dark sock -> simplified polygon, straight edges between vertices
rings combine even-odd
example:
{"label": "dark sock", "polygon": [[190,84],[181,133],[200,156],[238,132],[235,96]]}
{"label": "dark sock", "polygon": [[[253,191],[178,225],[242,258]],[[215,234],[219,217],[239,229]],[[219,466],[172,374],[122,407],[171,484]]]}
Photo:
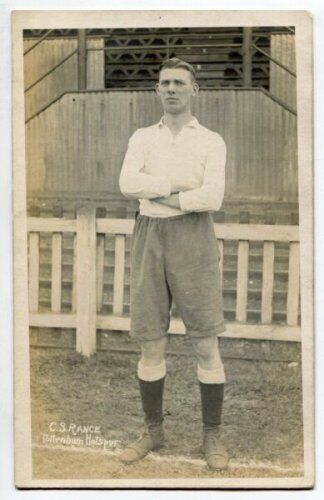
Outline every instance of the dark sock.
{"label": "dark sock", "polygon": [[224,383],[220,384],[207,384],[199,382],[201,398],[202,410],[202,415],[203,423],[206,428],[219,426],[221,423],[222,410],[224,394]]}
{"label": "dark sock", "polygon": [[142,403],[142,407],[144,412],[145,418],[145,422],[148,426],[153,425],[161,425],[163,418],[162,410],[163,398],[163,393],[165,376],[163,378],[156,381],[150,382],[144,381],[138,378]]}

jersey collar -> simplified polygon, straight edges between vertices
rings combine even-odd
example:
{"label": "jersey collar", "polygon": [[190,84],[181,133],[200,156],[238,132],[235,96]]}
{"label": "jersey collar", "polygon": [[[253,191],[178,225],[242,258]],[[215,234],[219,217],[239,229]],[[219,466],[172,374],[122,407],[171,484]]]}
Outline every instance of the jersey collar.
{"label": "jersey collar", "polygon": [[[197,128],[199,125],[199,123],[196,117],[192,117],[192,119],[186,124],[183,126],[186,127]],[[157,124],[160,128],[165,125],[164,122],[163,115]]]}

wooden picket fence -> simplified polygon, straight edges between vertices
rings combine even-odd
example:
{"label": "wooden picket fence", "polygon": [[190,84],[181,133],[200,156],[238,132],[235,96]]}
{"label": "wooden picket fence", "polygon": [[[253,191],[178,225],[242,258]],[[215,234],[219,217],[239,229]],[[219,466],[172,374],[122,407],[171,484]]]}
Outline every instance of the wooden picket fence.
{"label": "wooden picket fence", "polygon": [[[31,327],[76,328],[76,349],[87,357],[96,351],[96,329],[126,331],[130,328],[130,319],[124,308],[125,252],[126,237],[132,233],[134,221],[126,219],[110,219],[96,218],[95,208],[87,206],[79,208],[76,219],[28,217],[29,245],[29,321]],[[220,267],[223,272],[224,240],[238,241],[235,320],[227,324],[227,330],[222,336],[245,338],[296,341],[300,341],[300,327],[298,323],[299,307],[299,226],[236,224],[216,224],[215,229],[218,238],[221,256]],[[249,242],[263,242],[262,287],[261,298],[261,324],[247,324],[248,277],[249,269]],[[272,322],[273,304],[275,246],[279,242],[289,243],[289,258],[288,283],[285,324],[276,325]],[[40,237],[42,233],[50,234],[52,239],[51,262],[51,312],[41,312],[39,307],[40,289]],[[62,242],[64,233],[73,234],[72,312],[62,312]],[[112,314],[99,313],[103,298],[105,254],[105,235],[114,236],[115,261],[114,265]],[[179,318],[171,318],[170,333],[185,334],[185,327]]]}

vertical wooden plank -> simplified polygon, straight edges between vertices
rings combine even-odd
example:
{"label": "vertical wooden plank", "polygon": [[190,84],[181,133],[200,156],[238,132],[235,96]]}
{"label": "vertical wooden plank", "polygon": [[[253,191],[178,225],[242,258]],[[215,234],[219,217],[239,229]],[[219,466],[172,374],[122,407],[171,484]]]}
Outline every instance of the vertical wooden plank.
{"label": "vertical wooden plank", "polygon": [[30,312],[37,312],[39,307],[39,233],[30,233],[29,238],[29,308]]}
{"label": "vertical wooden plank", "polygon": [[104,265],[105,243],[105,234],[98,234],[97,237],[97,294],[96,292],[97,300],[97,312],[100,312],[102,308],[103,300],[104,275]]}
{"label": "vertical wooden plank", "polygon": [[[104,268],[105,246],[105,234],[97,234],[97,312],[101,312],[103,303],[104,281]],[[96,220],[106,217],[106,207],[96,207]]]}
{"label": "vertical wooden plank", "polygon": [[274,242],[266,241],[263,248],[263,260],[262,283],[262,295],[261,318],[261,323],[271,323],[272,319],[272,301],[273,295],[274,273]]}
{"label": "vertical wooden plank", "polygon": [[239,241],[238,250],[238,258],[237,281],[237,289],[236,312],[236,321],[246,322],[247,316],[247,305],[248,283],[248,267],[249,245],[249,241]]}
{"label": "vertical wooden plank", "polygon": [[62,281],[62,233],[53,233],[52,238],[52,262],[51,285],[51,308],[53,312],[60,312],[61,310]]}
{"label": "vertical wooden plank", "polygon": [[243,157],[239,155],[239,150],[240,146],[239,142],[240,128],[240,120],[236,120],[237,105],[236,100],[237,91],[229,91],[225,93],[224,106],[225,104],[224,114],[226,118],[224,133],[224,137],[231,137],[231,143],[233,147],[232,151],[228,151],[228,160],[226,160],[226,188],[229,198],[234,195],[237,183],[238,172],[236,171],[240,169]]}
{"label": "vertical wooden plank", "polygon": [[77,351],[88,357],[95,352],[96,348],[96,226],[95,209],[90,206],[86,206],[79,209],[77,217],[77,309]]}
{"label": "vertical wooden plank", "polygon": [[289,268],[288,283],[287,306],[287,324],[290,326],[294,326],[298,324],[298,310],[299,298],[300,276],[299,248],[299,243],[295,242],[291,242],[289,252]]}
{"label": "vertical wooden plank", "polygon": [[86,29],[79,29],[78,32],[78,38],[77,36],[78,42],[78,90],[85,90],[87,87],[87,57],[86,34]]}
{"label": "vertical wooden plank", "polygon": [[114,283],[113,306],[113,314],[123,314],[124,285],[124,280],[125,258],[125,235],[116,235],[115,240],[115,260]]}
{"label": "vertical wooden plank", "polygon": [[243,30],[243,85],[247,87],[252,85],[252,27],[244,27]]}
{"label": "vertical wooden plank", "polygon": [[224,260],[224,240],[218,240],[218,244],[220,257],[219,264],[221,279],[221,283],[223,283],[223,278]]}
{"label": "vertical wooden plank", "polygon": [[[104,62],[105,56],[104,50],[99,51],[89,51],[87,58],[87,89],[105,89],[105,66]],[[104,49],[104,45],[105,41],[104,38],[88,38],[88,48],[99,48]]]}
{"label": "vertical wooden plank", "polygon": [[77,234],[74,234],[73,245],[73,260],[72,267],[73,265],[72,272],[72,312],[76,312],[77,306]]}

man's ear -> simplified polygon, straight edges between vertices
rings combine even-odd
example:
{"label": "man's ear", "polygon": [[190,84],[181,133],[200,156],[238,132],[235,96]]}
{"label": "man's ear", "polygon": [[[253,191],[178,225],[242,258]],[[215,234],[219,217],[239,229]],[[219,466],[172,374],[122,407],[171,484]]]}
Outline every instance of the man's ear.
{"label": "man's ear", "polygon": [[160,92],[159,83],[156,83],[155,86],[155,90],[158,95],[160,95]]}
{"label": "man's ear", "polygon": [[193,85],[193,90],[192,95],[195,96],[199,93],[199,86],[197,82],[194,82]]}

